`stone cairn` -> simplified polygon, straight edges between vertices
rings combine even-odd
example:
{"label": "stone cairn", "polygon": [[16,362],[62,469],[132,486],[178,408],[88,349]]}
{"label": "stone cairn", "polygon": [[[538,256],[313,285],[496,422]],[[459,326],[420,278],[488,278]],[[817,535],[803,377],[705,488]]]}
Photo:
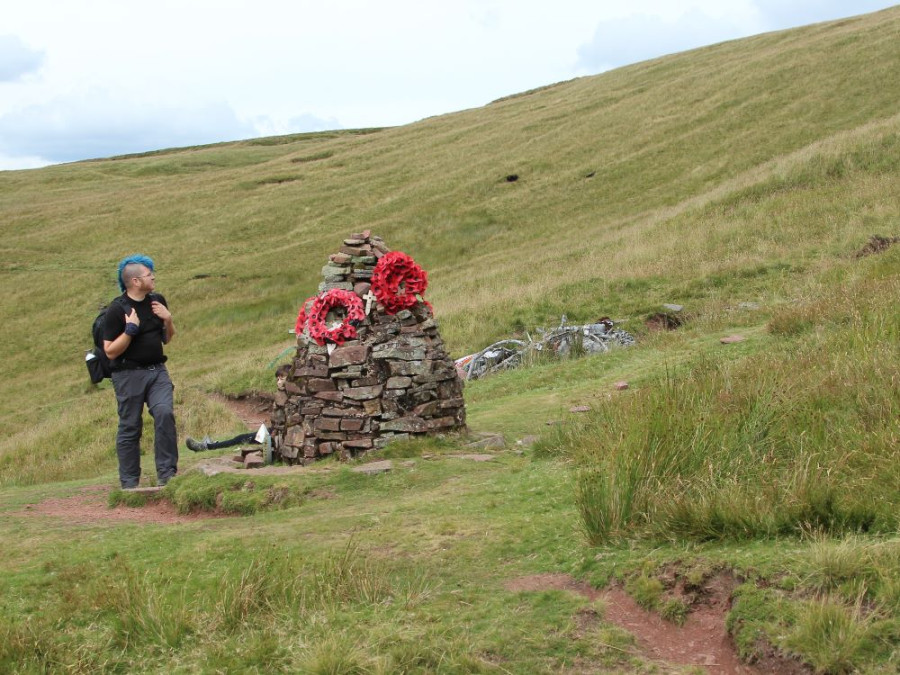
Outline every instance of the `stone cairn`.
{"label": "stone cairn", "polygon": [[[389,442],[419,435],[465,429],[465,408],[462,393],[463,384],[452,360],[446,352],[430,305],[422,299],[427,276],[406,254],[389,252],[382,239],[366,231],[350,236],[322,269],[323,279],[318,295],[304,302],[297,323],[297,352],[291,363],[278,369],[278,386],[271,421],[274,454],[289,464],[308,464],[320,458],[335,455],[344,460],[386,446]],[[393,285],[384,283],[386,263],[399,257],[405,261],[391,278]],[[342,302],[323,310],[325,298],[341,296]],[[411,267],[420,274],[404,283],[403,276]],[[407,287],[417,292],[407,295]]]}

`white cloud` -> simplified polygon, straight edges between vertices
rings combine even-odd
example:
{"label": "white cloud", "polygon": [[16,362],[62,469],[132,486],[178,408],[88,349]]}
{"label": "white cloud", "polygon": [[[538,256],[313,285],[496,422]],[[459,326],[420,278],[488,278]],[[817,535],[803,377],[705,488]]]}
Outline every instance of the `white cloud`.
{"label": "white cloud", "polygon": [[665,55],[751,35],[871,12],[891,6],[892,0],[801,0],[733,0],[726,5],[698,0],[688,0],[672,7],[650,0],[633,0],[626,13],[608,17],[598,22],[592,39],[578,47],[578,68],[585,72],[596,72]]}
{"label": "white cloud", "polygon": [[37,71],[44,62],[44,52],[29,48],[17,35],[0,35],[0,82],[9,82],[17,80],[27,74]]}
{"label": "white cloud", "polygon": [[204,144],[256,136],[256,129],[250,124],[240,121],[228,104],[214,103],[188,107],[165,105],[151,105],[115,98],[100,90],[53,99],[46,103],[32,105],[0,116],[0,152],[10,156],[38,156],[59,162],[140,152],[164,148]]}
{"label": "white cloud", "polygon": [[896,0],[822,0],[753,0],[767,31],[826,21],[849,16],[873,12],[896,4]]}
{"label": "white cloud", "polygon": [[609,19],[598,24],[592,40],[578,48],[578,67],[592,72],[596,72],[706,45],[752,34],[753,28],[731,16],[713,16],[700,9],[695,8],[679,16],[672,18],[642,14],[635,14]]}
{"label": "white cloud", "polygon": [[256,117],[250,120],[258,136],[283,135],[297,133],[323,131],[343,128],[337,118],[322,118],[308,113],[304,113],[285,120],[280,120],[267,116]]}
{"label": "white cloud", "polygon": [[53,164],[54,162],[39,157],[29,156],[11,156],[0,153],[0,171],[9,170],[13,170],[32,169],[39,168]]}

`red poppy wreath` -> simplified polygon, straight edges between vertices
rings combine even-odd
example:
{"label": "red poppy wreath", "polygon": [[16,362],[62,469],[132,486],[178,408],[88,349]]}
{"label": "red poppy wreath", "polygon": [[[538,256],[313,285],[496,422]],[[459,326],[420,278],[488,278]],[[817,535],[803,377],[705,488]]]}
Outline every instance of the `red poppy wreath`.
{"label": "red poppy wreath", "polygon": [[387,314],[395,314],[400,311],[414,306],[418,301],[415,295],[424,293],[427,287],[427,273],[406,254],[399,251],[386,253],[379,261],[374,268],[371,280],[371,289]]}
{"label": "red poppy wreath", "polygon": [[[351,291],[337,289],[333,289],[315,298],[310,308],[306,322],[310,337],[319,345],[323,345],[328,341],[341,345],[348,339],[354,339],[357,335],[356,322],[361,322],[365,320],[365,314],[362,302],[358,296]],[[327,321],[329,312],[338,309],[344,309],[343,319],[329,327]]]}
{"label": "red poppy wreath", "polygon": [[316,300],[316,296],[311,296],[302,302],[297,318],[295,326],[295,332],[298,336],[303,333],[307,326],[308,315],[308,311],[312,303]]}

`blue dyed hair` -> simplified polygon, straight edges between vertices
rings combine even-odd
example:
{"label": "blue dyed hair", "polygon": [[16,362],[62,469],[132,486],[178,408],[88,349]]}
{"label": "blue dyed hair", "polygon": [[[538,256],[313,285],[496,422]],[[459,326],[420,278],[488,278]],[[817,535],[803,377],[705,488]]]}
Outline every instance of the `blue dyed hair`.
{"label": "blue dyed hair", "polygon": [[130,264],[139,264],[148,268],[151,272],[154,271],[154,261],[149,257],[141,254],[137,254],[125,258],[118,264],[118,281],[121,291],[125,292],[126,288],[122,275],[125,267]]}

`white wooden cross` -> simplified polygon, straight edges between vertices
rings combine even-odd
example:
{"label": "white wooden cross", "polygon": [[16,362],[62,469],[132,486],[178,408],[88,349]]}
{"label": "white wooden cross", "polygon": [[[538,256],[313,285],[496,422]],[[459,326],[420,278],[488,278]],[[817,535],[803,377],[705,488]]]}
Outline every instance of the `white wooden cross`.
{"label": "white wooden cross", "polygon": [[373,305],[378,298],[370,290],[361,298],[366,301],[365,310],[366,315],[370,314]]}

